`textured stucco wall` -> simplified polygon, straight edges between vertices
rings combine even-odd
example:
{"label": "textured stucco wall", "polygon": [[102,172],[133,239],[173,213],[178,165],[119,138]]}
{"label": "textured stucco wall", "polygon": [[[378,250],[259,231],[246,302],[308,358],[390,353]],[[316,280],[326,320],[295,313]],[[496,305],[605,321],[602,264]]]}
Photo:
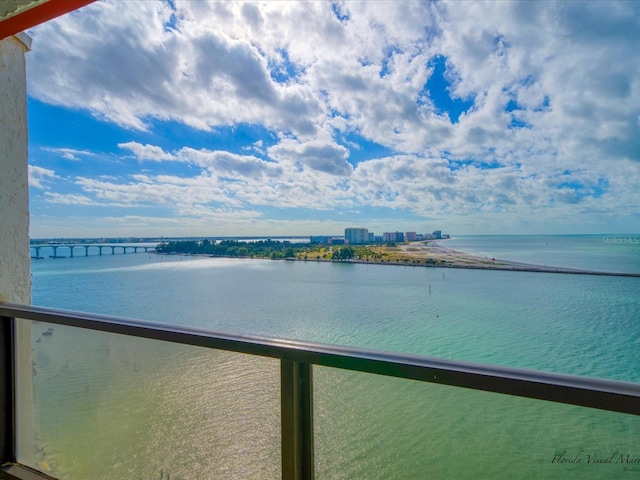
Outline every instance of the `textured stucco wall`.
{"label": "textured stucco wall", "polygon": [[30,303],[31,295],[29,239],[28,172],[27,148],[28,134],[26,104],[26,85],[25,54],[28,46],[16,37],[12,36],[0,41],[0,301],[23,303]]}
{"label": "textured stucco wall", "polygon": [[[26,99],[26,79],[25,54],[30,46],[30,38],[23,33],[0,40],[0,301],[29,304],[31,299],[29,236],[28,169],[28,158],[27,154],[28,134]],[[31,323],[23,320],[15,320],[15,372],[17,380],[16,403],[17,440],[16,454],[19,461],[30,466],[34,466],[35,443],[34,439],[32,378]]]}

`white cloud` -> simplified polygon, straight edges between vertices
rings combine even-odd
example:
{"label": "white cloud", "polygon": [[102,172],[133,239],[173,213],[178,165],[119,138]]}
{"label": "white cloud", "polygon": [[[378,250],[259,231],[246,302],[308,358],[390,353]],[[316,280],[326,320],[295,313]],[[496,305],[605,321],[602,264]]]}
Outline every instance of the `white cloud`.
{"label": "white cloud", "polygon": [[[129,128],[153,131],[154,121],[173,120],[204,131],[242,123],[261,126],[280,141],[270,146],[258,141],[238,153],[185,146],[172,151],[134,141],[117,144],[140,162],[184,162],[196,168],[191,178],[147,172],[123,184],[114,179],[80,178],[77,183],[92,200],[121,205],[173,205],[179,210],[205,213],[222,208],[253,210],[260,206],[324,209],[373,207],[401,209],[426,218],[468,218],[475,215],[508,227],[510,221],[524,225],[533,216],[557,219],[572,212],[598,212],[599,222],[633,208],[616,205],[615,197],[627,197],[629,205],[638,205],[640,152],[640,4],[636,2],[478,2],[461,4],[457,2],[342,2],[333,9],[329,2],[136,2],[105,0],[32,30],[35,44],[28,58],[30,95],[49,103],[90,110],[94,115]],[[473,106],[453,124],[423,89],[434,73],[433,57],[445,56],[450,98],[473,100]],[[349,154],[358,148],[344,138],[352,134],[390,148],[396,153],[354,164]],[[70,160],[88,152],[56,149]],[[43,174],[34,174],[34,186],[42,189]]]}
{"label": "white cloud", "polygon": [[[33,30],[35,48],[29,64],[30,92],[36,97],[55,104],[78,108],[88,108],[97,116],[134,129],[148,129],[151,119],[174,119],[200,129],[241,122],[262,123],[268,118],[270,127],[292,129],[302,134],[310,134],[314,132],[313,120],[320,112],[317,102],[298,88],[281,85],[271,79],[265,59],[255,45],[244,39],[233,38],[217,29],[191,28],[191,24],[178,16],[178,30],[170,26],[173,11],[168,4],[161,2],[128,2],[102,1]],[[57,57],[56,63],[47,61],[50,55]]]}
{"label": "white cloud", "polygon": [[276,145],[268,149],[268,153],[272,158],[292,164],[297,164],[315,171],[336,176],[350,176],[353,170],[352,166],[347,160],[348,154],[348,150],[342,146],[330,141],[319,141],[301,142],[290,139],[284,139]]}
{"label": "white cloud", "polygon": [[87,150],[80,150],[69,148],[43,148],[43,150],[54,153],[59,153],[64,159],[75,161],[79,161],[81,156],[92,156],[96,154]]}
{"label": "white cloud", "polygon": [[[410,212],[416,218],[431,219],[431,225],[454,225],[463,229],[484,229],[489,224],[508,231],[519,228],[574,229],[584,225],[600,225],[634,218],[640,186],[640,164],[631,161],[619,162],[613,166],[593,162],[569,170],[557,163],[553,156],[540,155],[535,163],[518,163],[506,154],[503,161],[486,165],[479,161],[457,161],[435,156],[398,155],[363,161],[353,167],[345,161],[346,150],[336,144],[318,142],[309,144],[286,138],[268,149],[269,157],[265,159],[226,152],[184,147],[169,153],[155,145],[131,143],[119,144],[134,152],[133,162],[148,158],[187,163],[191,168],[181,175],[147,172],[134,174],[126,180],[110,176],[76,178],[74,184],[82,193],[48,193],[44,202],[63,205],[117,207],[132,211],[162,207],[174,218],[189,219],[187,223],[194,226],[228,212],[228,217],[237,217],[237,222],[226,221],[240,230],[245,220],[263,228],[276,222],[260,212],[265,207],[290,210],[298,208],[320,211],[346,212],[353,216],[363,208],[385,209],[400,212]],[[394,216],[384,219],[370,219],[370,228],[387,222],[387,228],[419,229]],[[313,163],[321,159],[333,169],[332,159],[349,165],[345,171],[334,171]]]}
{"label": "white cloud", "polygon": [[55,171],[41,167],[33,165],[28,165],[28,181],[30,186],[35,188],[42,189],[46,188],[46,182],[57,178]]}
{"label": "white cloud", "polygon": [[[329,4],[314,2],[223,5],[177,1],[175,13],[168,3],[103,1],[34,30],[35,41],[30,60],[31,94],[51,103],[91,109],[95,114],[132,128],[147,128],[151,118],[174,119],[202,129],[241,122],[262,124],[271,129],[295,132],[312,140],[318,125],[330,124],[357,131],[376,141],[412,154],[431,146],[466,154],[468,143],[475,147],[513,144],[518,135],[505,129],[503,108],[511,98],[526,110],[521,114],[544,136],[578,145],[591,137],[590,146],[637,159],[638,116],[640,63],[627,61],[635,55],[640,25],[638,7],[635,3],[581,2],[526,5],[519,2],[483,2],[460,8],[456,2],[433,5],[414,2],[348,3],[342,7],[349,20],[339,21]],[[421,91],[432,72],[427,61],[437,54],[446,56],[452,96],[477,98],[475,108],[456,127],[434,112],[432,103],[416,104]],[[272,80],[270,65],[282,65],[284,51],[299,74],[285,85]],[[347,123],[335,122],[327,114],[336,110]],[[587,36],[581,22],[600,26]],[[540,112],[547,101],[549,109]]]}
{"label": "white cloud", "polygon": [[176,160],[176,158],[172,155],[163,151],[161,147],[150,145],[145,145],[135,142],[128,142],[124,143],[119,143],[117,147],[131,151],[135,158],[141,161],[147,160],[154,161]]}
{"label": "white cloud", "polygon": [[88,206],[95,205],[98,203],[88,197],[83,195],[71,194],[63,194],[52,192],[45,192],[45,202],[48,203],[63,205],[77,205]]}

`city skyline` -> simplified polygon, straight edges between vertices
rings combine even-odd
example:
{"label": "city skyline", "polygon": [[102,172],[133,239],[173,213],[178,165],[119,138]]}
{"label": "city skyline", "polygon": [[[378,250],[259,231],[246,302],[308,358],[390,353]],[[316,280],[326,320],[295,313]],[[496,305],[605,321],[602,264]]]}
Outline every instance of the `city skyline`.
{"label": "city skyline", "polygon": [[180,0],[119,1],[103,0],[28,31],[34,43],[27,56],[31,238],[130,236],[140,237],[325,235],[359,224],[381,233],[393,224],[397,230],[430,232],[436,227],[457,234],[637,233],[640,184],[640,5],[636,2],[493,2],[461,4],[457,2],[192,2]]}

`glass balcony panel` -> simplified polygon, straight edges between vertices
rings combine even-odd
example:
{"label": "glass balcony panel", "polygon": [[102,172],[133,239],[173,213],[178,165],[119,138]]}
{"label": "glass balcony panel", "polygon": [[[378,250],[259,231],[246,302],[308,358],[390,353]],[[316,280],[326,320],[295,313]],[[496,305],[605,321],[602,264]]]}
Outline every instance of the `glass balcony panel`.
{"label": "glass balcony panel", "polygon": [[[280,361],[272,359],[43,323],[34,321],[32,331],[32,376],[19,378],[19,382],[33,382],[34,467],[61,479],[124,479],[169,478],[173,480],[199,478],[279,478],[281,469],[280,412]],[[28,451],[22,455],[28,460]]]}
{"label": "glass balcony panel", "polygon": [[314,367],[314,415],[316,478],[320,480],[357,478],[378,479],[475,479],[480,478],[503,479],[581,479],[621,478],[633,471],[640,473],[640,417],[636,416],[524,398],[322,367]]}

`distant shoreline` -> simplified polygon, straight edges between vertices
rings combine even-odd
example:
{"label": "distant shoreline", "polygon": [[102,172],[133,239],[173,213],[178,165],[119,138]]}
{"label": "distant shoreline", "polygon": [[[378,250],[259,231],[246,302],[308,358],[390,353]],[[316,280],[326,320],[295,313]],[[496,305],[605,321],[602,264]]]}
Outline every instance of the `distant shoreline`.
{"label": "distant shoreline", "polygon": [[[631,277],[640,278],[640,273],[618,272],[610,272],[538,265],[495,259],[495,260],[447,248],[441,248],[440,260],[433,264],[419,263],[413,263],[409,261],[391,262],[383,262],[376,260],[365,261],[361,260],[351,260],[340,262],[334,262],[330,259],[312,260],[307,261],[321,261],[331,263],[348,263],[405,266],[439,268],[465,269],[543,273],[604,276]],[[292,261],[305,261],[304,259],[288,259]]]}
{"label": "distant shoreline", "polygon": [[[323,257],[307,258],[288,258],[279,260],[306,262],[324,262],[328,263],[389,265],[418,267],[472,269],[477,270],[511,271],[537,273],[548,273],[603,276],[631,277],[640,278],[640,273],[598,271],[530,264],[489,258],[446,247],[435,241],[422,241],[399,245],[395,249],[403,256],[395,261],[380,259],[353,259],[338,261]],[[271,259],[267,257],[196,254],[173,254],[178,255],[196,256],[216,258],[255,259]],[[160,255],[173,255],[160,253]]]}
{"label": "distant shoreline", "polygon": [[557,273],[583,275],[615,276],[640,278],[640,273],[620,272],[613,272],[541,265],[497,259],[492,259],[443,246],[436,241],[428,241],[426,247],[432,255],[438,255],[444,263],[437,266],[452,268],[457,268],[480,269],[510,271],[518,271],[540,273]]}

